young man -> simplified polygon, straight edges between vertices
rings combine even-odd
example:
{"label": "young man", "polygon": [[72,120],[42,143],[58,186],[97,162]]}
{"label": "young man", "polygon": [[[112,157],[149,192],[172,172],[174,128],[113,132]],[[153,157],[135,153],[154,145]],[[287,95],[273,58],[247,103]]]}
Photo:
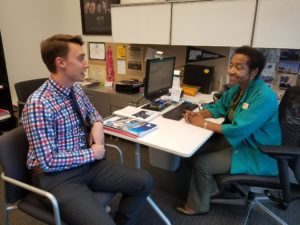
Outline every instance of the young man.
{"label": "young man", "polygon": [[[81,36],[74,36],[62,34],[57,34],[41,42],[41,52],[42,58],[50,73],[49,79],[36,91],[29,98],[24,108],[22,121],[29,143],[29,149],[27,165],[31,172],[34,185],[52,193],[58,200],[63,221],[71,225],[94,225],[133,224],[140,208],[145,201],[152,188],[152,178],[146,171],[128,168],[105,159],[104,135],[101,117],[90,102],[80,86],[74,83],[78,81],[83,81],[88,64],[82,47],[83,43]],[[117,193],[123,193],[118,210],[113,220],[96,200],[93,193],[99,191]],[[88,138],[84,120],[88,120],[92,127]]]}

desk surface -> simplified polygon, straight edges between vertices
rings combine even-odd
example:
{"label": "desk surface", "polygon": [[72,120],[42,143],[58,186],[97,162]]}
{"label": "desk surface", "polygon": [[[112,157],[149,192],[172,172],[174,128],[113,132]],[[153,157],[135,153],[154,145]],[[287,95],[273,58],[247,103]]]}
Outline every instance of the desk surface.
{"label": "desk surface", "polygon": [[[213,131],[198,127],[188,124],[182,119],[178,121],[167,119],[160,116],[150,122],[158,125],[158,129],[142,137],[138,138],[130,138],[126,136],[114,133],[115,132],[105,131],[105,133],[115,136],[141,144],[151,147],[155,148],[184,157],[189,157],[193,155],[207,140],[213,133]],[[196,103],[207,103],[212,101],[212,95],[199,94],[194,97],[188,96],[184,96],[184,100],[187,100]],[[219,123],[223,121],[222,119],[208,119],[211,121]]]}

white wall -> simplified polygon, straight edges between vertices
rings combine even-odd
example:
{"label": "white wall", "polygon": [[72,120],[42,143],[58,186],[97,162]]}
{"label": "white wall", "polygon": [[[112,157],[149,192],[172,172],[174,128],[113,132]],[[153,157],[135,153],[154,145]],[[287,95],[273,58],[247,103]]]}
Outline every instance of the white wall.
{"label": "white wall", "polygon": [[143,3],[154,2],[165,2],[165,0],[120,0],[120,3],[123,4],[139,3]]}
{"label": "white wall", "polygon": [[[0,26],[3,42],[7,68],[13,102],[15,103],[17,99],[15,92],[14,83],[25,80],[43,77],[47,77],[49,74],[41,59],[39,46],[41,41],[49,36],[58,33],[82,34],[81,24],[80,1],[76,0],[0,0]],[[110,42],[112,36],[84,36],[84,41],[99,41]]]}

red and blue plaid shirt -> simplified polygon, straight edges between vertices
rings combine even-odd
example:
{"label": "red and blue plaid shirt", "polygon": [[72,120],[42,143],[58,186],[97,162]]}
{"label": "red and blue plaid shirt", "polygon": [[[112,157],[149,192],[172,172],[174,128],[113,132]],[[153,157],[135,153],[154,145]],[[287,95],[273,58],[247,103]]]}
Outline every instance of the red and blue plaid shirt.
{"label": "red and blue plaid shirt", "polygon": [[[72,106],[70,94],[70,88],[64,87],[59,84],[51,78],[36,91],[31,95],[27,101],[23,111],[22,121],[29,143],[29,150],[27,158],[27,167],[30,169],[37,166],[42,168],[46,172],[54,172],[64,170],[94,161],[95,159],[93,152],[90,148],[86,148],[86,135],[79,116]],[[79,85],[74,84],[73,89],[81,112],[84,118],[89,118],[92,124],[97,121],[102,121],[101,117],[92,105],[82,89]]]}

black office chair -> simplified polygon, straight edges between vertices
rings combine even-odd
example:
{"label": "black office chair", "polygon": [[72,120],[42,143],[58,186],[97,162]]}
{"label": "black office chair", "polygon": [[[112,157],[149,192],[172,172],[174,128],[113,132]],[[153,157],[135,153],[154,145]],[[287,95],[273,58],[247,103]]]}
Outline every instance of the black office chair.
{"label": "black office chair", "polygon": [[[8,212],[13,209],[18,209],[35,218],[50,225],[67,225],[65,222],[61,221],[59,209],[59,206],[55,197],[50,193],[35,187],[31,185],[29,174],[29,171],[26,166],[26,162],[28,147],[28,142],[23,127],[21,126],[0,136],[0,160],[3,170],[1,177],[4,182],[3,200],[4,198],[3,206],[4,204],[3,221],[3,225],[9,225]],[[116,194],[112,193],[95,192],[95,197],[104,208],[109,203]],[[117,146],[106,144],[107,147],[116,149],[120,155],[120,162],[123,163],[123,155],[121,150]],[[53,207],[51,208],[43,201],[41,201],[41,196],[48,199]]]}
{"label": "black office chair", "polygon": [[18,100],[18,104],[19,118],[21,118],[23,108],[29,96],[43,84],[48,78],[40,78],[38,79],[28,80],[15,83],[15,88]]}
{"label": "black office chair", "polygon": [[[284,211],[292,200],[300,198],[300,188],[299,184],[292,184],[290,178],[290,173],[289,168],[293,171],[297,181],[300,183],[300,102],[300,87],[292,87],[287,89],[281,101],[279,108],[279,117],[282,134],[282,146],[260,146],[261,151],[269,155],[277,160],[279,171],[279,177],[260,176],[240,175],[226,175],[216,176],[219,185],[221,190],[230,189],[240,193],[240,195],[244,197],[243,199],[225,199],[219,198],[211,200],[211,203],[218,203],[241,204],[251,202],[248,213],[248,216],[253,206],[270,216],[273,220],[275,222],[279,224],[287,224],[265,206],[261,202],[264,200],[271,200],[276,203]],[[264,195],[257,195],[262,189]],[[244,190],[246,186],[248,190]]]}

